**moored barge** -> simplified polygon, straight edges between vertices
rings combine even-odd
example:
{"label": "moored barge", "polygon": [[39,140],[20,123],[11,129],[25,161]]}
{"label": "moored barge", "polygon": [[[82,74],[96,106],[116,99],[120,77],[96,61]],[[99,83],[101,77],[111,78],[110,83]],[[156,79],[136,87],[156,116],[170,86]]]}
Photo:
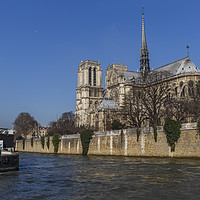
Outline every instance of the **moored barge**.
{"label": "moored barge", "polygon": [[0,152],[0,172],[10,171],[15,170],[19,170],[19,154],[15,152],[11,152],[3,150],[0,150],[1,154]]}
{"label": "moored barge", "polygon": [[0,133],[0,172],[10,171],[15,170],[19,170],[19,155],[16,151],[15,153],[14,139],[14,135],[13,134],[9,134],[6,132],[2,132],[4,133]]}

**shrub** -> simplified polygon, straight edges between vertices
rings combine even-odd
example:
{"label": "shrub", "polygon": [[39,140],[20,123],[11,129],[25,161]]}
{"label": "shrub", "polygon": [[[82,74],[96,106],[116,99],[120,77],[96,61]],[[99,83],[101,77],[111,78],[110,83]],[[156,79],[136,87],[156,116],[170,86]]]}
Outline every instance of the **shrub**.
{"label": "shrub", "polygon": [[54,153],[57,153],[58,151],[59,144],[60,140],[60,135],[59,134],[55,134],[53,137],[52,141],[54,148]]}
{"label": "shrub", "polygon": [[164,128],[166,135],[167,141],[171,148],[171,152],[174,152],[175,150],[175,142],[177,142],[180,136],[181,130],[180,132],[181,124],[179,121],[177,121],[169,119],[165,122],[164,127]]}
{"label": "shrub", "polygon": [[31,147],[33,147],[33,136],[31,139]]}
{"label": "shrub", "polygon": [[154,139],[156,143],[157,141],[157,126],[153,126],[154,135]]}
{"label": "shrub", "polygon": [[123,128],[124,126],[124,124],[123,124],[119,121],[118,120],[114,120],[111,125],[111,129],[114,130],[119,130]]}
{"label": "shrub", "polygon": [[43,149],[44,149],[45,141],[45,136],[41,136],[41,144]]}
{"label": "shrub", "polygon": [[46,144],[48,149],[49,149],[50,143],[50,137],[48,136]]}
{"label": "shrub", "polygon": [[197,123],[197,127],[199,130],[200,133],[200,119],[198,119]]}
{"label": "shrub", "polygon": [[83,131],[82,131],[80,136],[81,138],[82,146],[83,152],[82,150],[82,155],[87,155],[89,147],[90,140],[92,139],[92,135],[94,134],[93,130],[85,130]]}
{"label": "shrub", "polygon": [[200,119],[198,119],[197,124],[197,125],[200,129]]}
{"label": "shrub", "polygon": [[17,135],[16,140],[23,140],[23,138],[20,134],[20,136],[18,136]]}
{"label": "shrub", "polygon": [[141,129],[139,128],[137,128],[137,143],[139,141],[139,137],[141,132]]}
{"label": "shrub", "polygon": [[23,139],[23,151],[25,148],[25,139]]}

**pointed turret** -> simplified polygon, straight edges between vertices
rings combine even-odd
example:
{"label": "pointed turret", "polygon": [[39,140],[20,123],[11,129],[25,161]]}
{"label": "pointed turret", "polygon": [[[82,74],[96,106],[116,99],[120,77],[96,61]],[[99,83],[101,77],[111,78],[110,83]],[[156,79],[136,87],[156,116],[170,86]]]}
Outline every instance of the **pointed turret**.
{"label": "pointed turret", "polygon": [[142,8],[142,41],[140,55],[140,70],[142,74],[143,77],[145,77],[150,70],[149,59],[149,53],[147,47],[146,37],[145,32],[145,28],[144,17],[143,6]]}

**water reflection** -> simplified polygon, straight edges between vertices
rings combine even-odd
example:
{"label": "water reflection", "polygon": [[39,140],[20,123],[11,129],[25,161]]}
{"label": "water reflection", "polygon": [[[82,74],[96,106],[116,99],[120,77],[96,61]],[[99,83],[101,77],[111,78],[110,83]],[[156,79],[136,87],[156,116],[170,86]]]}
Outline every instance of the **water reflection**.
{"label": "water reflection", "polygon": [[198,199],[200,194],[200,160],[190,159],[151,158],[116,157],[94,156],[78,156],[56,155],[32,154],[24,153],[20,155],[20,171],[16,172],[0,173],[0,194],[6,199],[96,199],[182,199]]}

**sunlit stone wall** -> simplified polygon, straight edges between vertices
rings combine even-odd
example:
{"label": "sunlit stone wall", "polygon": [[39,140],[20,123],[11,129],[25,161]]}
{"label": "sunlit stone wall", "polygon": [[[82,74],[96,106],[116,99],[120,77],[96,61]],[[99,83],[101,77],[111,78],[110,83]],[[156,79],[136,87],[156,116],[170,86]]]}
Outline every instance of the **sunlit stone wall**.
{"label": "sunlit stone wall", "polygon": [[[163,157],[200,157],[200,134],[198,129],[196,123],[189,123],[187,124],[182,124],[181,135],[178,141],[175,146],[175,152],[171,152],[171,148],[168,146],[166,136],[164,132],[162,127],[158,127],[157,143],[154,140],[153,128],[145,128],[141,129],[141,133],[137,142],[137,136],[136,129],[131,129],[103,132],[97,132],[93,137],[90,143],[88,155],[110,155],[133,156]],[[82,154],[82,147],[79,133],[76,135],[71,135],[63,136],[59,145],[58,153],[69,154]],[[31,140],[27,140],[25,144],[25,148],[23,151],[23,141],[16,141],[16,149],[19,151],[31,152],[44,153],[54,153],[54,148],[51,140],[49,151],[47,148],[45,140],[45,146],[43,150],[40,139],[34,139],[33,148],[31,145]]]}
{"label": "sunlit stone wall", "polygon": [[[69,154],[82,154],[82,147],[80,137],[80,135],[66,135],[68,136],[63,136],[62,135],[61,140],[59,143],[58,153]],[[52,141],[52,136],[50,139],[50,145],[48,150],[46,142],[47,142],[47,138],[45,138],[45,142],[44,149],[42,148],[41,139],[37,139],[37,138],[33,140],[33,146],[31,146],[31,139],[25,140],[25,147],[23,150],[23,142],[22,140],[16,141],[16,150],[22,152],[26,152],[45,153],[54,153],[54,147]]]}

